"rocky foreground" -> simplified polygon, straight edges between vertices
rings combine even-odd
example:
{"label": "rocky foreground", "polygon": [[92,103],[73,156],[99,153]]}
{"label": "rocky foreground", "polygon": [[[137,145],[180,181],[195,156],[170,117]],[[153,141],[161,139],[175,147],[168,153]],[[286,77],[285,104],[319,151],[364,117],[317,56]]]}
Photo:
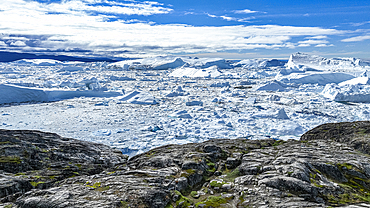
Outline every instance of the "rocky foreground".
{"label": "rocky foreground", "polygon": [[47,208],[76,207],[109,207],[138,208],[151,207],[155,208],[186,207],[331,207],[337,206],[356,207],[370,207],[370,122],[354,122],[322,125],[304,134],[300,141],[250,140],[243,139],[229,140],[213,140],[202,143],[181,145],[169,145],[154,149],[146,153],[130,158],[104,145],[64,138],[55,134],[36,131],[18,131],[0,130],[0,197],[1,207]]}

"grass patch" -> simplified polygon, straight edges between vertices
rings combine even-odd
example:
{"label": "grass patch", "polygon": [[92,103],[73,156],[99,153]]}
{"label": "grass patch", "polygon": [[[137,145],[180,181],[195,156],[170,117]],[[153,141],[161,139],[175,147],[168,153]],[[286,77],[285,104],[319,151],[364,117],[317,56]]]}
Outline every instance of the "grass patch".
{"label": "grass patch", "polygon": [[101,191],[100,192],[109,190],[110,187],[108,186],[104,186],[106,187],[100,187],[96,188],[97,191]]}
{"label": "grass patch", "polygon": [[235,178],[239,177],[240,175],[239,169],[237,168],[233,170],[233,171],[226,174],[226,177],[224,177],[224,180],[230,182],[234,182]]}
{"label": "grass patch", "polygon": [[275,147],[280,145],[284,143],[284,141],[282,140],[277,140],[271,145]]}

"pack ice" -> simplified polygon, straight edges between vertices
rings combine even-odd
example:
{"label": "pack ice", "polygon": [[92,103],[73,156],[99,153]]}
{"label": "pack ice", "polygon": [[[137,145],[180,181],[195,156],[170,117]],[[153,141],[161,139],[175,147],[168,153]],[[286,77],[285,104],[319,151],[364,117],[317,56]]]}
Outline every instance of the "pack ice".
{"label": "pack ice", "polygon": [[306,131],[320,124],[334,122],[369,120],[370,84],[369,77],[370,61],[353,58],[326,58],[315,55],[296,53],[291,55],[287,61],[272,59],[227,60],[220,58],[205,58],[169,56],[130,60],[109,64],[104,62],[87,63],[79,62],[63,62],[52,60],[23,60],[0,64],[0,127],[7,129],[32,129],[55,132],[63,136],[103,143],[119,149],[132,156],[166,144],[180,144],[205,141],[210,139],[231,138],[259,139],[268,137],[276,139],[297,139]]}

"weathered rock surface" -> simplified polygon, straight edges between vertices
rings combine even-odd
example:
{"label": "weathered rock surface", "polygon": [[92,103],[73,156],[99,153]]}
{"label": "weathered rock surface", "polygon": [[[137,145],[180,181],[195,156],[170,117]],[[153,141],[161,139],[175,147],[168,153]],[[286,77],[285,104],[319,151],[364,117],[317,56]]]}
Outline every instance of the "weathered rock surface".
{"label": "weathered rock surface", "polygon": [[35,131],[14,131],[0,130],[0,197],[1,207],[35,208],[48,207],[149,207],[157,208],[184,207],[326,207],[330,206],[370,207],[370,158],[368,145],[370,134],[370,122],[355,122],[353,123],[326,124],[313,129],[302,136],[301,141],[249,140],[244,139],[228,140],[213,140],[198,144],[170,145],[157,148],[129,159],[118,151],[103,145],[64,138],[54,134]]}

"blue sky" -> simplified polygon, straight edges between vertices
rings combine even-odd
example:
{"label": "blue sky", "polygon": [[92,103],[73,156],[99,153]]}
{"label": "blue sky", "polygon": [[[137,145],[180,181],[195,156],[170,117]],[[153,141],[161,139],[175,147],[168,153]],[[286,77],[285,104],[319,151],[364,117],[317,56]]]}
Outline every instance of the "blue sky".
{"label": "blue sky", "polygon": [[298,1],[279,1],[265,0],[253,1],[189,0],[185,1],[173,0],[154,1],[92,0],[1,0],[0,9],[0,51],[17,51],[37,53],[48,53],[72,55],[134,57],[142,57],[160,55],[184,55],[210,57],[219,57],[239,59],[248,58],[288,58],[290,54],[298,51],[321,55],[327,57],[354,57],[370,59],[370,1],[364,0]]}

